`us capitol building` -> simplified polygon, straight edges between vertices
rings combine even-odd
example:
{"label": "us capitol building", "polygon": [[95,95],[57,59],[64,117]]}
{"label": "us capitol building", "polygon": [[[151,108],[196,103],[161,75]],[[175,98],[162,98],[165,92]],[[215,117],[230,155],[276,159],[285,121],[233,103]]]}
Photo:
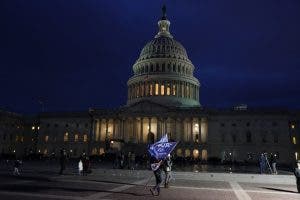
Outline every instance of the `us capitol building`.
{"label": "us capitol building", "polygon": [[[257,162],[258,156],[262,151],[279,154],[279,163],[290,163],[299,158],[300,126],[299,120],[300,112],[296,111],[264,109],[250,109],[245,105],[240,105],[230,109],[207,109],[201,106],[199,96],[201,83],[193,74],[195,67],[189,58],[185,49],[170,33],[170,22],[166,16],[166,10],[164,6],[162,16],[158,23],[158,32],[151,41],[145,45],[132,68],[134,73],[127,83],[128,89],[127,105],[114,109],[101,109],[91,108],[85,112],[42,113],[30,118],[2,111],[0,118],[5,119],[0,126],[0,147],[3,153],[27,154],[34,151],[45,155],[58,154],[60,149],[65,148],[72,157],[78,157],[83,151],[95,155],[100,155],[106,152],[114,151],[133,152],[138,155],[146,153],[147,145],[154,142],[167,133],[170,139],[179,142],[173,154],[179,157],[192,157],[204,161],[215,158],[225,161],[248,161]],[[10,130],[6,127],[14,124]]]}

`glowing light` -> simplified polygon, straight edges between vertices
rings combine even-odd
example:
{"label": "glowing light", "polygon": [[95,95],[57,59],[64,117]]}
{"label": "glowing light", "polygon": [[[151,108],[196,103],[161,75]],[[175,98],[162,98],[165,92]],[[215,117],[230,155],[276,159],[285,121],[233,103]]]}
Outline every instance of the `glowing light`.
{"label": "glowing light", "polygon": [[113,141],[109,142],[112,144],[115,142]]}
{"label": "glowing light", "polygon": [[293,144],[294,144],[298,143],[296,141],[296,137],[295,136],[292,138]]}
{"label": "glowing light", "polygon": [[36,127],[32,126],[32,130],[35,130],[35,128]]}
{"label": "glowing light", "polygon": [[293,125],[292,123],[291,128],[294,129],[295,127],[294,123]]}

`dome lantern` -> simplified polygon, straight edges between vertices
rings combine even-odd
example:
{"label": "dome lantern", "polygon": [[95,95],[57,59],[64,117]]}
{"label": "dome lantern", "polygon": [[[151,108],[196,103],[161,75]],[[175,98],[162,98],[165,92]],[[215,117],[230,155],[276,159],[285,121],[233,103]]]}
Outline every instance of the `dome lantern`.
{"label": "dome lantern", "polygon": [[166,6],[164,5],[162,9],[162,13],[163,13],[161,20],[158,21],[158,23],[159,31],[155,37],[156,38],[161,37],[159,36],[163,36],[172,38],[174,37],[170,34],[169,29],[170,25],[170,21],[167,19],[166,14]]}

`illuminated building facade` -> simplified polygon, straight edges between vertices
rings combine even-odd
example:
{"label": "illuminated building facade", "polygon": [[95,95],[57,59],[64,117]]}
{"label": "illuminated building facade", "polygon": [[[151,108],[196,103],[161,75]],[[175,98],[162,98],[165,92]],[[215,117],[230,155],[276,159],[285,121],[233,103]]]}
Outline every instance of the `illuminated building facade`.
{"label": "illuminated building facade", "polygon": [[77,157],[84,151],[94,155],[99,155],[109,151],[118,150],[126,152],[134,152],[138,155],[146,152],[147,145],[155,141],[165,134],[172,140],[179,142],[174,154],[180,157],[191,157],[205,161],[209,159],[219,159],[223,161],[242,161],[257,162],[258,155],[264,151],[278,154],[280,163],[292,163],[299,155],[300,112],[296,112],[277,110],[258,110],[248,109],[246,105],[237,106],[232,109],[207,109],[201,106],[199,98],[200,90],[200,83],[193,75],[195,67],[189,59],[185,48],[173,38],[170,32],[170,21],[167,19],[165,9],[163,9],[163,15],[158,24],[159,29],[157,34],[142,50],[139,57],[133,66],[133,76],[127,81],[128,93],[127,104],[121,108],[111,109],[91,109],[87,112],[41,113],[34,121],[35,127],[33,131],[37,131],[37,143],[34,149],[39,153],[49,155],[53,153],[58,154],[60,149],[64,148],[69,152],[70,156]]}

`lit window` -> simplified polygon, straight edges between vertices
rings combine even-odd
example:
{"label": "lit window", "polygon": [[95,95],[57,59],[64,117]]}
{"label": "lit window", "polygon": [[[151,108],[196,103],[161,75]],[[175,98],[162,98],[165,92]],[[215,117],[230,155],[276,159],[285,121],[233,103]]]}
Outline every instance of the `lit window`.
{"label": "lit window", "polygon": [[296,137],[293,137],[292,140],[293,140],[293,144],[296,144]]}
{"label": "lit window", "polygon": [[75,134],[74,139],[75,142],[78,142],[78,134]]}
{"label": "lit window", "polygon": [[170,86],[171,85],[167,84],[167,94],[169,97],[170,93]]}
{"label": "lit window", "polygon": [[37,129],[39,130],[40,128],[38,125]]}
{"label": "lit window", "polygon": [[16,136],[16,142],[20,141],[19,140],[19,136],[17,134]]}
{"label": "lit window", "polygon": [[44,155],[47,155],[48,151],[46,148],[44,151]]}
{"label": "lit window", "polygon": [[162,83],[161,88],[161,95],[164,95],[164,85]]}
{"label": "lit window", "polygon": [[173,85],[173,95],[176,95],[176,85]]}
{"label": "lit window", "polygon": [[291,126],[292,129],[295,129],[295,125],[293,123]]}
{"label": "lit window", "polygon": [[48,142],[49,138],[49,136],[47,134],[45,137],[45,142]]}
{"label": "lit window", "polygon": [[21,142],[25,141],[24,140],[24,136],[21,136]]}
{"label": "lit window", "polygon": [[35,130],[35,128],[36,127],[32,126],[32,130]]}
{"label": "lit window", "polygon": [[84,134],[84,142],[87,142],[87,134]]}
{"label": "lit window", "polygon": [[298,152],[295,152],[295,159],[298,160]]}
{"label": "lit window", "polygon": [[67,142],[68,140],[68,133],[67,131],[64,135],[64,142]]}
{"label": "lit window", "polygon": [[157,82],[155,85],[155,95],[158,95],[159,91],[159,86]]}

